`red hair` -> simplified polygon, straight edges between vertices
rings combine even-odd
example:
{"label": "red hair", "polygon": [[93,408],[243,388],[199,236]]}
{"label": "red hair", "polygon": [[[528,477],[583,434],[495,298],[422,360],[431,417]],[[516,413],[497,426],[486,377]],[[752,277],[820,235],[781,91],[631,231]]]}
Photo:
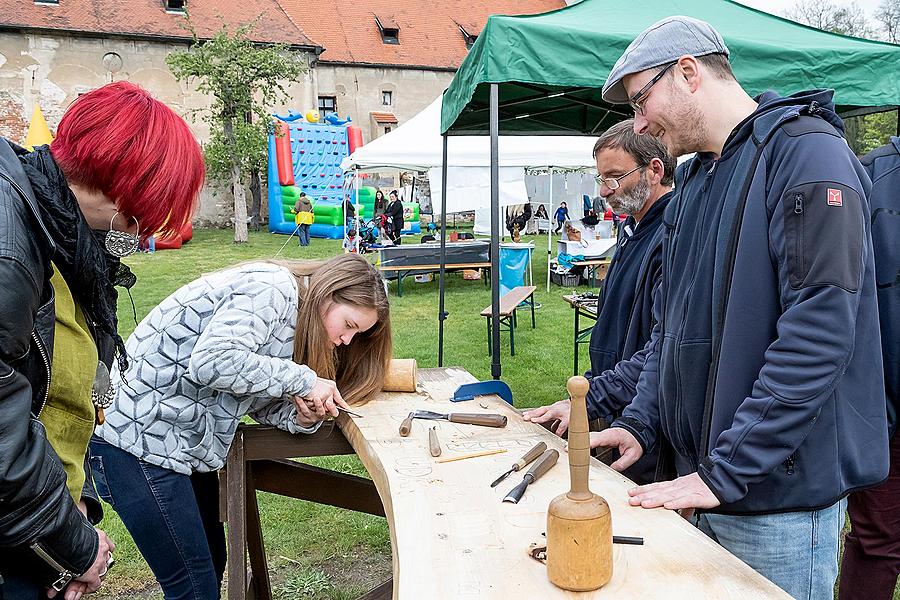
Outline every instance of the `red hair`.
{"label": "red hair", "polygon": [[100,191],[116,203],[117,208],[127,219],[136,218],[140,225],[140,236],[145,237],[157,232],[167,235],[174,235],[190,222],[204,178],[205,171],[201,149],[187,123],[170,108],[154,98],[143,88],[129,82],[114,82],[78,97],[63,115],[58,127],[57,136],[50,146],[51,151],[69,181]]}

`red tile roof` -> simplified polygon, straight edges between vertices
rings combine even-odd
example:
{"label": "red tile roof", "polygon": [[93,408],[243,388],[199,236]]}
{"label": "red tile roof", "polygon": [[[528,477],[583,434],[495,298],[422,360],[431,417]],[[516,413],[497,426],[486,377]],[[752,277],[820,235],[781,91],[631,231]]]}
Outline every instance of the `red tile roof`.
{"label": "red tile roof", "polygon": [[[458,27],[461,23],[471,36],[481,32],[490,14],[531,14],[547,12],[566,6],[563,0],[322,0],[311,4],[308,0],[279,0],[281,5],[307,37],[326,49],[319,60],[330,62],[416,66],[457,69],[467,53],[465,40]],[[375,20],[377,15],[383,22],[388,18],[399,26],[399,44],[385,44]]]}
{"label": "red tile roof", "polygon": [[[186,4],[200,38],[210,38],[224,22],[231,28],[260,19],[249,35],[255,41],[321,47],[325,49],[319,60],[329,62],[457,69],[468,51],[460,26],[470,35],[478,35],[491,14],[536,14],[565,7],[564,0],[368,0],[320,0],[312,4],[307,0],[187,0]],[[74,32],[174,38],[190,38],[189,33],[182,27],[184,16],[165,12],[165,0],[60,0],[58,5],[36,4],[31,0],[0,0],[0,14],[4,15],[0,29],[21,28],[53,29]],[[375,16],[385,25],[399,27],[399,44],[384,44]]]}
{"label": "red tile roof", "polygon": [[[1,28],[27,28],[56,29],[64,31],[176,38],[189,38],[190,34],[181,26],[185,20],[181,14],[166,13],[164,0],[60,0],[58,5],[36,4],[31,0],[0,0],[0,14],[4,14]],[[277,0],[187,0],[187,6],[200,38],[210,38],[225,23],[230,27],[246,24],[259,17],[259,21],[248,37],[257,42],[274,42],[306,46],[315,46],[292,21]]]}
{"label": "red tile roof", "polygon": [[395,115],[391,112],[383,112],[373,111],[369,114],[379,123],[398,123],[398,120]]}

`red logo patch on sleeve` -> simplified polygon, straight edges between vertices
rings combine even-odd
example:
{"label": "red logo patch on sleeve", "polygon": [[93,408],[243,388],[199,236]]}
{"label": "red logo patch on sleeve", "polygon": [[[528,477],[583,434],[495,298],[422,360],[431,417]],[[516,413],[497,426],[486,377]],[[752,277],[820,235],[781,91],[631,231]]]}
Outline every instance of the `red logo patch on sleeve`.
{"label": "red logo patch on sleeve", "polygon": [[830,206],[842,206],[842,194],[840,189],[827,188],[827,204]]}

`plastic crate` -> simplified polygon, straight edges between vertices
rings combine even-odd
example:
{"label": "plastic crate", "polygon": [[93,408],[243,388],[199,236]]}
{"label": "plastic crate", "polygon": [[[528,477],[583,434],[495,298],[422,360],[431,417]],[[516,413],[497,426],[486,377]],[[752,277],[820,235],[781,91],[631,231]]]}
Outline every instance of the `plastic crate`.
{"label": "plastic crate", "polygon": [[558,273],[551,270],[551,282],[564,287],[576,287],[580,281],[580,277],[578,273]]}

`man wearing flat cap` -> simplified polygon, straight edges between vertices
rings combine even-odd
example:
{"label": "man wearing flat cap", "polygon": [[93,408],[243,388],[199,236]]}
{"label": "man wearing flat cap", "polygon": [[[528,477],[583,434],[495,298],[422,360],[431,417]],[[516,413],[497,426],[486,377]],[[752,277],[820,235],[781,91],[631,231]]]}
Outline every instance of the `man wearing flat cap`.
{"label": "man wearing flat cap", "polygon": [[843,123],[835,113],[831,90],[815,90],[782,97],[770,90],[752,99],[733,77],[724,40],[708,23],[679,15],[656,22],[637,37],[614,66],[602,91],[606,102],[629,104],[635,113],[635,133],[657,136],[674,156],[698,153],[676,171],[674,195],[666,208],[662,280],[654,303],[657,321],[643,364],[617,366],[604,393],[635,396],[612,428],[592,435],[592,446],[617,446],[622,457],[613,467],[625,469],[664,435],[675,449],[678,478],[630,490],[630,503],[648,508],[697,509],[697,524],[704,532],[796,598],[831,598],[837,573],[839,541],[847,493],[881,482],[888,475],[887,421],[867,196],[871,183],[842,137]]}

